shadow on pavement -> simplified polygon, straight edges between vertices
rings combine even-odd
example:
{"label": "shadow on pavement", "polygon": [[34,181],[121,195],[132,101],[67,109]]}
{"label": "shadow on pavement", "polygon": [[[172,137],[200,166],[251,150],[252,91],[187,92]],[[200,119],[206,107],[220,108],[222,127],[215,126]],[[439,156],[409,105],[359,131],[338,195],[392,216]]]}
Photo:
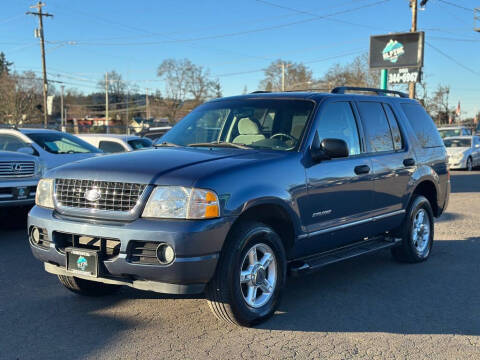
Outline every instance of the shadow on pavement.
{"label": "shadow on pavement", "polygon": [[469,172],[465,171],[456,171],[451,173],[451,193],[470,192],[480,192],[480,171]]}
{"label": "shadow on pavement", "polygon": [[290,279],[281,305],[277,314],[259,328],[292,331],[319,332],[384,332],[404,334],[445,334],[480,335],[480,298],[479,294],[480,282],[478,260],[480,252],[480,236],[461,241],[436,241],[430,258],[427,262],[416,264],[396,264],[391,258],[389,252],[378,253],[351,261],[334,265],[319,272],[302,278]]}

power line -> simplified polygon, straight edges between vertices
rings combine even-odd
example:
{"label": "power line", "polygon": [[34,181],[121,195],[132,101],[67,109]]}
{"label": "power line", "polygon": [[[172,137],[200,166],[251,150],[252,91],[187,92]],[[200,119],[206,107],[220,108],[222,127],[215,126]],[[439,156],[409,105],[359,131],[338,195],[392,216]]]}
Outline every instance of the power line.
{"label": "power line", "polygon": [[248,30],[198,37],[181,39],[173,39],[160,41],[142,42],[111,43],[99,42],[84,42],[78,41],[78,45],[112,46],[131,46],[152,45],[170,43],[174,43],[191,42],[231,37],[261,32],[283,28],[300,24],[326,19],[335,16],[353,12],[378,5],[389,1],[391,0],[380,0],[375,2],[356,7],[349,9],[339,11],[324,15],[315,15],[310,18],[296,21]]}
{"label": "power line", "polygon": [[469,12],[473,12],[474,10],[452,2],[444,0],[436,0],[438,1],[451,6],[456,7]]}
{"label": "power line", "polygon": [[445,57],[464,69],[478,76],[480,76],[480,73],[468,67],[457,60],[431,44],[432,43],[426,42],[427,45]]}

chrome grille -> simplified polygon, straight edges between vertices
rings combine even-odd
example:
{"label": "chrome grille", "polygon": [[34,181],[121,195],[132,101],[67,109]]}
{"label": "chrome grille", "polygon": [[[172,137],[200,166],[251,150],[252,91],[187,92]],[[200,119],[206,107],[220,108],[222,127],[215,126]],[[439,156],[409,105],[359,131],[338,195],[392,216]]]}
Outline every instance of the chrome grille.
{"label": "chrome grille", "polygon": [[33,176],[35,172],[35,163],[32,161],[0,161],[0,177],[20,177]]}
{"label": "chrome grille", "polygon": [[[131,211],[137,204],[147,185],[142,184],[88,180],[66,179],[56,179],[55,186],[57,205],[64,207],[102,210],[111,211],[119,211],[124,212]],[[87,199],[86,193],[92,190],[97,190],[99,195],[99,199],[92,201]]]}

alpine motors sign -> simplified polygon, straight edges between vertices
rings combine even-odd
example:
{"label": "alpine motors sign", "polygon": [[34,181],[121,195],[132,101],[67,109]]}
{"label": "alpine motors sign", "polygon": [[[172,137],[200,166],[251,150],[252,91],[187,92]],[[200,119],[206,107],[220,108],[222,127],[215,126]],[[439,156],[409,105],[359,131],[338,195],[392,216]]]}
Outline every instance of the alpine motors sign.
{"label": "alpine motors sign", "polygon": [[421,81],[421,68],[396,68],[394,69],[389,69],[388,74],[388,83],[393,84],[400,84],[413,82],[415,83]]}
{"label": "alpine motors sign", "polygon": [[[392,83],[404,82],[408,79],[413,81],[412,79],[420,80],[420,73],[418,70],[423,66],[424,46],[424,32],[410,32],[406,33],[397,33],[384,35],[372,36],[370,40],[370,68],[375,69],[397,69],[393,72]],[[395,71],[402,68],[402,71]]]}

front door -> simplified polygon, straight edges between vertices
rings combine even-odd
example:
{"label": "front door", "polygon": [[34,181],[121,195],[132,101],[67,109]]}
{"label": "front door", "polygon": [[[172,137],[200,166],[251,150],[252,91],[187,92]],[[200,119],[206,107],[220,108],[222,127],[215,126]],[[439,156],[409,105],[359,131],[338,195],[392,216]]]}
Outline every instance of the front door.
{"label": "front door", "polygon": [[370,160],[364,153],[360,135],[359,127],[350,102],[346,101],[330,101],[324,103],[315,121],[313,131],[317,131],[321,142],[325,138],[343,139],[347,144],[349,149],[349,156],[345,158],[325,160],[306,168],[306,176],[308,197],[303,198],[299,204],[302,215],[302,220],[308,234],[302,241],[297,256],[302,256],[335,248],[360,240],[368,234],[369,214],[371,210],[373,185],[371,172],[372,164]]}

